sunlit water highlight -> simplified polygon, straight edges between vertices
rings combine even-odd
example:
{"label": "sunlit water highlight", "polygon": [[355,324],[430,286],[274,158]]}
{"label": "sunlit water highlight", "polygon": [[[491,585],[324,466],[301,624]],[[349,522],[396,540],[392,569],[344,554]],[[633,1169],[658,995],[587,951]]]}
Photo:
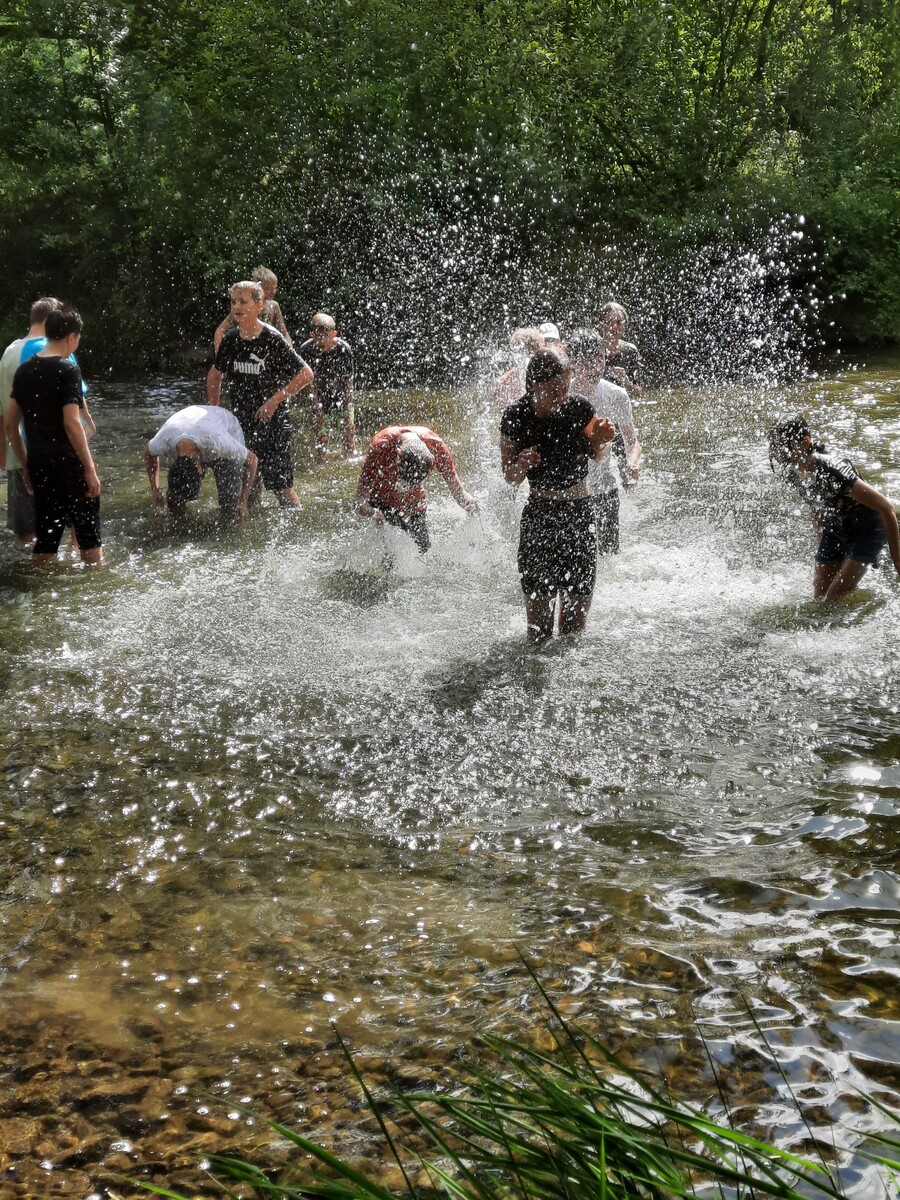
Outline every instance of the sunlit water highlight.
{"label": "sunlit water highlight", "polygon": [[[806,1138],[745,1007],[750,1005],[814,1125],[849,1119],[855,1085],[893,1097],[900,1076],[897,837],[900,735],[897,640],[900,600],[890,567],[868,579],[858,596],[831,612],[809,603],[812,546],[807,517],[773,483],[759,434],[784,405],[803,406],[829,442],[849,446],[867,478],[900,497],[900,362],[890,361],[776,394],[738,390],[653,395],[637,412],[647,463],[640,486],[623,501],[623,555],[601,565],[588,632],[579,645],[527,649],[515,561],[516,506],[498,478],[493,415],[469,395],[393,394],[368,413],[369,431],[397,416],[431,422],[455,446],[462,478],[482,500],[482,516],[468,522],[439,483],[431,484],[434,551],[422,562],[396,531],[379,532],[351,515],[355,464],[300,462],[301,512],[268,511],[252,530],[219,534],[210,497],[186,536],[149,517],[140,440],[200,390],[197,382],[95,389],[108,569],[90,574],[67,562],[37,575],[6,541],[0,563],[0,631],[6,664],[3,930],[0,982],[8,1043],[21,1051],[36,1028],[90,1041],[96,1055],[145,1053],[172,1079],[200,1058],[264,1109],[274,1085],[269,1071],[292,1072],[327,1046],[332,1019],[360,1051],[441,1063],[478,1031],[529,1031],[538,1020],[519,952],[533,961],[566,1012],[666,1068],[671,1083],[703,1072],[690,1035],[699,1019],[723,1078],[794,1144]],[[858,1195],[878,1194],[876,1181],[857,1163],[848,1175]],[[185,1087],[166,1102],[196,1112],[198,1101]],[[309,448],[309,423],[298,415],[297,447]],[[852,1113],[856,1128],[878,1123],[871,1113]]]}

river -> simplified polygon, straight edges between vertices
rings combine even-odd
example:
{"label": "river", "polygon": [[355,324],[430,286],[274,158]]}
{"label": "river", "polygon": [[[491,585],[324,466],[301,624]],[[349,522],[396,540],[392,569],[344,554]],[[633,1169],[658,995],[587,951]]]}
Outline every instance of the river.
{"label": "river", "polygon": [[[439,480],[430,482],[433,552],[422,562],[393,530],[384,535],[351,514],[356,464],[311,460],[309,419],[297,413],[299,512],[281,514],[271,505],[249,529],[220,532],[211,487],[186,533],[151,515],[141,444],[175,408],[202,399],[200,379],[93,385],[107,568],[85,571],[69,557],[37,573],[7,537],[0,546],[0,632],[6,681],[3,757],[0,997],[0,1196],[138,1194],[122,1177],[137,1174],[207,1194],[195,1164],[208,1149],[265,1144],[268,1131],[225,1102],[229,1096],[335,1146],[353,1145],[358,1100],[332,1042],[333,1021],[377,1080],[437,1082],[481,1032],[542,1037],[536,990],[519,959],[525,956],[565,1013],[697,1100],[715,1096],[699,1032],[738,1111],[794,1147],[809,1137],[771,1057],[774,1052],[811,1126],[846,1144],[881,1119],[854,1094],[858,1087],[896,1105],[900,1083],[897,818],[900,801],[900,598],[891,564],[831,611],[810,603],[812,540],[808,518],[771,477],[761,434],[773,415],[801,406],[828,443],[847,447],[867,479],[900,499],[900,360],[895,356],[785,388],[655,392],[636,411],[646,464],[639,487],[623,501],[622,556],[601,564],[587,635],[577,644],[527,648],[515,562],[515,508],[499,478],[494,414],[466,394],[392,392],[366,399],[364,432],[395,419],[430,422],[454,447],[462,480],[481,499],[482,515],[467,521]],[[845,1186],[859,1198],[885,1194],[874,1172],[856,1158],[845,1164]]]}

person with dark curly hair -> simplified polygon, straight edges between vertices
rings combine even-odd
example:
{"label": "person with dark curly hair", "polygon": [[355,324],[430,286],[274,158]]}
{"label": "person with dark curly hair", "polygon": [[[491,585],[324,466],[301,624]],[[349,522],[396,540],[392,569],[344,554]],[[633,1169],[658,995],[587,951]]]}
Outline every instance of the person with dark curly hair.
{"label": "person with dark curly hair", "polygon": [[778,477],[801,496],[811,509],[814,524],[820,536],[815,561],[814,598],[831,602],[845,596],[857,587],[869,566],[877,567],[886,543],[896,571],[900,575],[900,531],[895,510],[889,499],[862,479],[849,458],[826,453],[823,445],[813,443],[810,429],[804,417],[796,414],[773,425],[768,433],[770,467]]}

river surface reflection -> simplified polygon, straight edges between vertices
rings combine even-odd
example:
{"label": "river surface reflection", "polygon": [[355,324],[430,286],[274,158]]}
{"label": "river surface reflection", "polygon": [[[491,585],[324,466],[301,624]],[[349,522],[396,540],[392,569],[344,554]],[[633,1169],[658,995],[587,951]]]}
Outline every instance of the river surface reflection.
{"label": "river surface reflection", "polygon": [[[772,481],[760,434],[784,406],[803,407],[828,442],[848,447],[868,479],[900,498],[900,359],[886,360],[774,394],[740,390],[654,394],[637,411],[647,461],[640,487],[623,502],[623,555],[601,565],[588,632],[580,645],[527,649],[515,563],[516,509],[498,475],[494,416],[469,396],[399,393],[369,398],[366,433],[395,418],[431,422],[453,445],[463,481],[482,500],[482,516],[468,522],[438,481],[431,483],[434,551],[422,562],[394,531],[380,532],[351,515],[356,465],[311,462],[309,421],[297,413],[299,513],[266,512],[249,530],[219,532],[211,491],[189,531],[178,534],[150,515],[141,443],[173,410],[202,396],[199,381],[93,386],[108,569],[90,574],[68,560],[37,574],[6,539],[0,547],[0,632],[6,676],[0,978],[2,1037],[0,1195],[132,1193],[121,1177],[147,1169],[157,1181],[192,1180],[191,1166],[205,1150],[266,1137],[203,1096],[209,1090],[242,1099],[330,1142],[348,1134],[356,1101],[331,1044],[330,1021],[385,1079],[427,1081],[482,1031],[528,1036],[541,1024],[523,953],[566,1013],[706,1100],[697,1023],[735,1104],[798,1147],[808,1137],[762,1044],[763,1032],[812,1125],[876,1127],[879,1121],[852,1093],[859,1086],[895,1104],[900,1080],[897,823],[900,800],[900,599],[890,566],[833,612],[810,603],[812,545],[807,516]],[[884,1194],[862,1163],[850,1163],[845,1182],[857,1196]]]}

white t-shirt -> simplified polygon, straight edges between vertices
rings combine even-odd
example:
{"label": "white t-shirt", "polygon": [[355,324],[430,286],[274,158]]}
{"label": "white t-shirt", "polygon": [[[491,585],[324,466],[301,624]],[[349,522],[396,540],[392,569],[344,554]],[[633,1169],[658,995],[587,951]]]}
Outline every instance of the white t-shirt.
{"label": "white t-shirt", "polygon": [[171,416],[148,444],[149,454],[167,459],[175,457],[177,443],[185,438],[196,443],[201,461],[208,463],[214,460],[221,459],[244,462],[248,454],[240,424],[233,413],[219,406],[192,405],[177,412]]}
{"label": "white t-shirt", "polygon": [[[624,438],[626,454],[630,454],[637,440],[633,420],[633,412],[630,399],[625,389],[607,380],[601,380],[590,397],[590,401],[598,417],[610,419]],[[600,460],[589,459],[589,486],[592,494],[602,494],[616,489],[619,483],[613,467],[614,459],[611,442],[605,446]]]}

